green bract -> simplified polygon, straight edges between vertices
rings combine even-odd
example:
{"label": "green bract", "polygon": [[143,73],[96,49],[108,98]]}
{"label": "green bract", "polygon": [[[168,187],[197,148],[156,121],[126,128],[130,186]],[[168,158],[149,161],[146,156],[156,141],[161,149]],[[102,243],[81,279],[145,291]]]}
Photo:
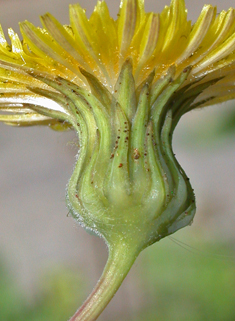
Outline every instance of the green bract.
{"label": "green bract", "polygon": [[66,95],[76,106],[75,113],[78,129],[81,139],[85,137],[73,175],[67,188],[67,202],[71,213],[84,227],[104,237],[108,243],[116,242],[117,239],[121,239],[140,250],[183,227],[191,222],[195,211],[194,195],[188,180],[173,154],[171,144],[173,130],[178,119],[177,112],[174,112],[174,101],[178,93],[177,90],[187,77],[190,68],[184,70],[178,77],[174,76],[173,66],[158,81],[153,83],[154,72],[137,87],[132,72],[131,60],[127,60],[123,65],[112,96],[91,74],[83,72],[90,85],[91,94],[74,86],[67,86],[63,83],[52,86]]}

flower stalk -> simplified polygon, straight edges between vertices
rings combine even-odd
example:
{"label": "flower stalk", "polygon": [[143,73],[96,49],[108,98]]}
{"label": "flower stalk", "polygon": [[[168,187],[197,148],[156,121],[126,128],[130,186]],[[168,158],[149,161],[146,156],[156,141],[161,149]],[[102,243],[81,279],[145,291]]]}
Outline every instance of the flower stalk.
{"label": "flower stalk", "polygon": [[90,295],[80,308],[69,321],[91,321],[96,320],[101,313],[113,297],[119,288],[129,271],[138,255],[139,250],[129,246],[124,240],[119,240],[114,247],[109,248],[109,255],[108,260],[105,267],[102,275],[96,286]]}

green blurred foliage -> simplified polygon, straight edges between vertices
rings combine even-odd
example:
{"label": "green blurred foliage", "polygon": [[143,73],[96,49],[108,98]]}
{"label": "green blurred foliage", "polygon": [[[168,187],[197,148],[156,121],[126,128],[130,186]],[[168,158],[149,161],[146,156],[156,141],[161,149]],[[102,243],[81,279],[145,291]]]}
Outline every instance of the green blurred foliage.
{"label": "green blurred foliage", "polygon": [[[9,321],[17,320],[18,317],[24,312],[23,305],[23,301],[18,288],[17,289],[13,281],[9,276],[5,267],[0,262],[0,320]],[[18,320],[22,320],[21,318]]]}
{"label": "green blurred foliage", "polygon": [[234,105],[233,107],[232,105],[233,109],[228,111],[223,117],[220,122],[220,126],[219,126],[217,134],[220,135],[234,135],[235,133],[235,116]]}
{"label": "green blurred foliage", "polygon": [[[228,244],[223,245],[219,243],[195,243],[193,249],[187,247],[183,249],[179,246],[172,243],[169,239],[162,241],[143,252],[143,259],[146,263],[144,268],[145,284],[145,297],[147,304],[145,311],[140,314],[140,318],[135,321],[141,321],[145,320],[152,321],[218,321],[235,321],[235,267],[234,246]],[[221,252],[221,256],[216,254]]]}
{"label": "green blurred foliage", "polygon": [[26,298],[21,293],[15,282],[8,274],[6,269],[0,263],[0,320],[4,321],[63,321],[67,320],[78,307],[78,303],[82,301],[83,285],[80,275],[75,271],[69,268],[58,267],[51,269],[40,278],[40,284],[38,287],[38,295],[33,305],[26,304]]}

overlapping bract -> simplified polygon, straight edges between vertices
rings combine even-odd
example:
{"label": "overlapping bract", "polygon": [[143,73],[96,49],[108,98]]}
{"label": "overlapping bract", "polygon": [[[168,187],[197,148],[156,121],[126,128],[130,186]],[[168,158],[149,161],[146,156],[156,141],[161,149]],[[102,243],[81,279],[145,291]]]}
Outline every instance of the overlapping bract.
{"label": "overlapping bract", "polygon": [[[194,26],[188,21],[184,0],[172,0],[171,5],[165,7],[161,14],[152,13],[146,13],[144,9],[144,0],[122,0],[117,20],[111,18],[105,1],[99,1],[89,20],[79,4],[70,5],[70,26],[63,26],[52,16],[48,13],[41,17],[43,29],[37,28],[27,21],[20,24],[23,41],[9,28],[10,46],[6,41],[2,30],[0,30],[0,106],[1,112],[0,119],[10,124],[26,125],[39,124],[47,124],[57,129],[62,128],[67,128],[67,124],[62,125],[52,112],[51,117],[43,115],[37,112],[34,107],[39,105],[52,110],[57,109],[65,111],[59,104],[55,104],[47,95],[56,91],[46,85],[43,79],[52,79],[59,76],[84,88],[90,90],[89,84],[81,69],[85,70],[95,77],[112,94],[121,69],[126,59],[131,58],[133,66],[133,75],[137,86],[141,83],[155,70],[154,82],[163,76],[171,65],[176,65],[176,77],[188,66],[192,67],[189,77],[182,86],[186,91],[191,84],[191,88],[210,82],[210,86],[198,87],[203,89],[188,109],[220,102],[235,98],[234,80],[235,66],[235,10],[231,8],[216,15],[216,8],[206,4]],[[39,74],[43,77],[39,80],[34,76]],[[37,93],[32,92],[32,88],[37,89]]]}

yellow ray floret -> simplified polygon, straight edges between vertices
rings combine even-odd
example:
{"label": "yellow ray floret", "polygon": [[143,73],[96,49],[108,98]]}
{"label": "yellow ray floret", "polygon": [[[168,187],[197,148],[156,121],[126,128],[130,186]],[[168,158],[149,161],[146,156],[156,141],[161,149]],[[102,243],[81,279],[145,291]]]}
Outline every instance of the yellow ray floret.
{"label": "yellow ray floret", "polygon": [[[45,78],[61,77],[85,89],[90,90],[87,78],[80,70],[84,70],[92,75],[112,94],[124,62],[130,58],[133,66],[133,76],[137,87],[155,70],[154,81],[160,79],[167,71],[170,66],[175,65],[175,76],[179,75],[184,69],[190,66],[191,70],[185,85],[196,81],[216,78],[223,74],[223,87],[229,82],[230,77],[235,71],[234,59],[235,55],[235,11],[232,7],[227,11],[222,11],[217,15],[216,8],[209,5],[204,6],[198,19],[194,25],[188,20],[184,0],[172,0],[170,6],[166,6],[161,13],[146,13],[144,7],[144,0],[122,0],[117,20],[115,20],[110,16],[108,8],[104,1],[99,1],[89,19],[79,4],[70,5],[70,25],[61,25],[53,16],[48,13],[41,17],[43,28],[38,28],[27,21],[20,23],[20,28],[23,38],[22,42],[11,28],[8,33],[12,44],[7,43],[2,29],[0,29],[0,107],[14,104],[18,105],[16,98],[17,93],[26,99],[24,104],[22,99],[22,107],[28,108],[30,91],[29,86],[52,92],[56,91],[43,82],[35,78],[36,73],[43,74]],[[235,98],[233,91],[228,96],[224,90],[218,101]],[[218,96],[218,86],[210,89],[210,96]],[[8,95],[6,100],[4,95]],[[47,95],[48,103],[50,99]]]}

